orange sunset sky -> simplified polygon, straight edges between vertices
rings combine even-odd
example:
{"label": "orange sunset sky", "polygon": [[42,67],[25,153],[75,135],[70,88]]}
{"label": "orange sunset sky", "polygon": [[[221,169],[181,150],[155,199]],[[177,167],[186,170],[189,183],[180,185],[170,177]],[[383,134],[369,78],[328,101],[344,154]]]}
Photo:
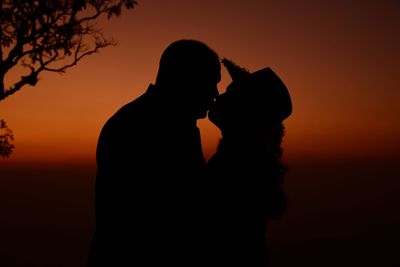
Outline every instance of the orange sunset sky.
{"label": "orange sunset sky", "polygon": [[[94,229],[95,153],[98,135],[106,120],[122,106],[145,92],[149,84],[155,81],[160,55],[171,42],[185,38],[202,40],[218,53],[253,71],[269,66],[278,74],[288,87],[293,101],[293,114],[285,122],[287,131],[284,140],[284,159],[289,169],[284,184],[288,199],[288,209],[282,218],[269,224],[267,238],[271,245],[270,255],[275,267],[300,266],[318,267],[397,266],[400,236],[398,211],[400,205],[398,155],[400,151],[400,0],[350,0],[346,1],[292,0],[139,0],[136,8],[108,21],[103,18],[99,23],[105,34],[117,40],[118,46],[105,48],[99,53],[86,58],[64,74],[42,73],[36,87],[28,86],[0,103],[0,118],[5,120],[15,135],[15,150],[9,159],[0,158],[0,266],[14,267],[31,266],[84,267]],[[204,153],[207,158],[214,152],[220,135],[218,129],[205,119],[199,121]],[[228,73],[223,68],[219,91],[223,92],[230,81]],[[22,74],[16,70],[8,76],[8,82],[17,79]]]}
{"label": "orange sunset sky", "polygon": [[[350,159],[358,157],[393,158],[400,150],[399,102],[400,98],[400,52],[400,5],[398,1],[250,1],[224,0],[213,1],[155,0],[142,0],[135,9],[124,13],[119,18],[100,21],[105,34],[118,40],[118,46],[105,48],[98,54],[86,58],[65,74],[43,73],[36,87],[27,87],[0,103],[0,117],[6,120],[15,135],[15,153],[8,159],[1,159],[0,164],[9,164],[21,162],[75,162],[94,163],[97,138],[103,124],[121,106],[142,94],[150,83],[154,82],[158,66],[159,57],[168,44],[180,38],[198,39],[206,43],[222,57],[228,57],[252,71],[268,66],[275,70],[289,88],[293,100],[294,114],[286,121],[287,133],[284,143],[285,156],[292,159],[329,157]],[[209,156],[215,148],[219,137],[219,131],[205,119],[198,122],[201,128],[205,155]],[[228,73],[224,69],[219,89],[222,93],[229,82]],[[19,73],[11,73],[9,80],[17,77]]]}

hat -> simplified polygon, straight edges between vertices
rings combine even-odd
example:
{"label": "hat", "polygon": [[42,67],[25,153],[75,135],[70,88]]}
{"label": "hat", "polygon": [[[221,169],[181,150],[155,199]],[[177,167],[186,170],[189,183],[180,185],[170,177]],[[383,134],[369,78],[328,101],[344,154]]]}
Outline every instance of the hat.
{"label": "hat", "polygon": [[222,63],[227,69],[233,81],[232,83],[237,85],[238,89],[240,90],[240,94],[244,95],[255,110],[262,113],[262,115],[269,119],[283,121],[292,114],[292,104],[289,92],[286,86],[278,76],[271,68],[267,67],[251,73],[246,69],[239,66],[230,60],[223,58]]}

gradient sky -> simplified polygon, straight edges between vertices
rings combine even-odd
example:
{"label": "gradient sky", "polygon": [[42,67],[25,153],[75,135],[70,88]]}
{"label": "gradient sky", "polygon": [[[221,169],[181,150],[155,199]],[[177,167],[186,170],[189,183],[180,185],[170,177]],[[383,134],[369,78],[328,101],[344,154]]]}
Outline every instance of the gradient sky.
{"label": "gradient sky", "polygon": [[[398,266],[398,242],[400,238],[398,209],[400,201],[398,157],[400,150],[400,67],[400,2],[396,0],[303,1],[271,0],[208,0],[198,1],[176,0],[138,0],[140,6],[116,19],[100,21],[105,34],[113,37],[120,43],[85,59],[65,74],[43,73],[36,87],[26,87],[0,103],[0,119],[5,119],[14,133],[16,149],[9,159],[0,159],[0,208],[2,215],[0,222],[0,266],[84,266],[94,226],[95,149],[99,133],[106,120],[123,105],[142,94],[155,79],[161,53],[173,41],[184,38],[198,39],[206,43],[222,57],[228,57],[252,71],[270,66],[286,84],[292,96],[294,112],[285,122],[287,131],[284,141],[284,154],[290,170],[284,182],[290,206],[283,218],[268,225],[273,266]],[[207,157],[214,151],[219,137],[219,131],[206,119],[198,122],[202,132],[204,151]],[[222,93],[229,82],[228,73],[224,69],[219,89]],[[8,78],[15,79],[18,72]]]}
{"label": "gradient sky", "polygon": [[[97,138],[103,124],[121,106],[142,94],[155,79],[159,58],[166,46],[177,39],[190,38],[204,41],[221,56],[229,58],[253,71],[270,65],[286,84],[293,98],[294,114],[286,121],[287,133],[284,143],[286,157],[291,158],[321,158],[351,159],[356,157],[393,158],[400,152],[400,104],[400,69],[398,65],[400,61],[400,5],[398,1],[256,1],[222,0],[214,1],[156,0],[150,1],[142,0],[136,9],[110,21],[101,20],[106,35],[114,37],[119,42],[119,46],[106,48],[98,54],[85,59],[65,74],[43,73],[36,87],[27,87],[0,103],[0,117],[7,121],[15,136],[15,152],[10,159],[0,159],[0,164],[23,162],[61,162],[68,161],[93,163]],[[199,122],[202,132],[204,152],[208,158],[218,142],[219,132],[206,119]],[[229,81],[228,73],[224,70],[219,89],[222,93]]]}

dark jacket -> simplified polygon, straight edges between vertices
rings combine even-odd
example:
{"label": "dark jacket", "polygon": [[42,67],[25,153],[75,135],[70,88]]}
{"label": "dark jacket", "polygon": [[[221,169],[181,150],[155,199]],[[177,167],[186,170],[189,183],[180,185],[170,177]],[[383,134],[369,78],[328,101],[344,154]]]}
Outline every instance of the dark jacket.
{"label": "dark jacket", "polygon": [[97,170],[95,194],[96,220],[96,227],[89,259],[89,266],[159,266],[193,266],[200,262],[204,242],[202,232],[202,192],[205,164],[201,147],[200,135],[195,121],[186,121],[180,120],[170,113],[171,107],[159,97],[154,86],[150,85],[146,93],[123,107],[110,118],[104,126],[99,137],[97,149]]}

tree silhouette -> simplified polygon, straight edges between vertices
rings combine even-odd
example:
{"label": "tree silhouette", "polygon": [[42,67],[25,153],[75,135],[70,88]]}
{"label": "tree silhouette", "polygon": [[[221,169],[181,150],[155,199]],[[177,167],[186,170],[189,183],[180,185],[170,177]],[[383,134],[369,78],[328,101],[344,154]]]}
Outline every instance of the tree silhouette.
{"label": "tree silhouette", "polygon": [[[12,95],[26,85],[37,85],[39,72],[48,71],[62,73],[74,66],[83,58],[97,52],[101,49],[117,43],[111,38],[106,38],[101,29],[95,24],[99,17],[103,15],[109,19],[122,13],[122,9],[131,9],[138,5],[137,1],[131,0],[33,0],[29,1],[21,0],[0,0],[0,22],[1,26],[0,37],[0,101]],[[7,85],[5,83],[6,76],[10,71],[22,68],[22,75],[17,81]],[[0,152],[9,151],[8,156],[12,150],[12,146],[5,149],[0,142]],[[2,125],[6,127],[4,120]]]}

